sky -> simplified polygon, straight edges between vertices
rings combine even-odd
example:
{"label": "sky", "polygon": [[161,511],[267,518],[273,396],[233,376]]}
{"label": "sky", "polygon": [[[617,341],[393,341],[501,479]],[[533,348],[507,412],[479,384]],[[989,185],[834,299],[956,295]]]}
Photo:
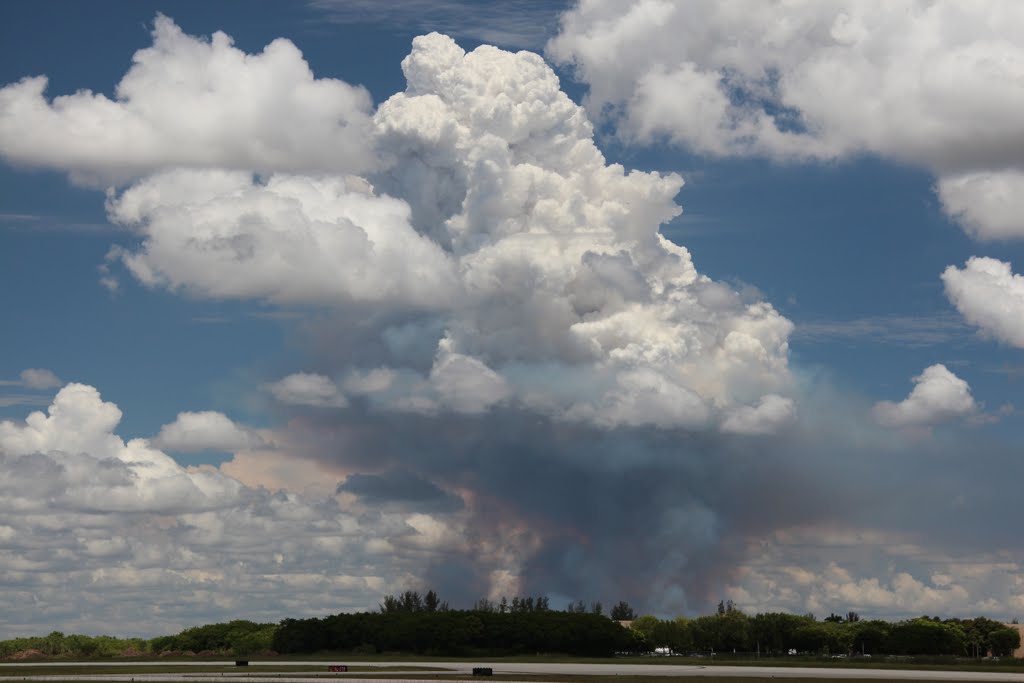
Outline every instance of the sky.
{"label": "sky", "polygon": [[701,0],[447,2],[328,0],[288,3],[14,2],[0,4],[0,599],[5,606],[0,638],[57,631],[152,636],[235,617],[266,621],[375,608],[385,594],[432,587],[456,607],[512,595],[547,595],[552,603],[628,600],[639,612],[666,616],[707,614],[723,598],[745,611],[832,612],[891,619],[927,615],[1024,618],[1024,547],[1019,534],[1024,350],[1024,6],[1012,0],[844,0],[748,3]]}

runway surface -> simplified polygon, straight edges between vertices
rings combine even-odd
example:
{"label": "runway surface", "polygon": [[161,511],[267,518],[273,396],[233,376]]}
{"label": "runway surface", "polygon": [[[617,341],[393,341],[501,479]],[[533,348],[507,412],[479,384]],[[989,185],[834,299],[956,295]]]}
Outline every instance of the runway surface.
{"label": "runway surface", "polygon": [[[943,671],[929,671],[898,669],[810,668],[755,666],[713,666],[662,664],[571,663],[455,662],[381,662],[339,661],[335,662],[321,661],[251,661],[248,668],[233,666],[234,662],[64,662],[10,663],[0,664],[0,682],[5,678],[3,669],[13,667],[134,667],[156,664],[183,666],[227,666],[232,668],[222,673],[159,673],[18,675],[9,680],[42,681],[106,681],[146,683],[212,683],[238,680],[247,683],[324,683],[324,677],[344,678],[347,683],[380,683],[388,678],[365,678],[371,672],[357,672],[350,674],[327,673],[327,667],[332,663],[363,667],[428,667],[446,670],[437,672],[387,670],[379,674],[409,683],[435,683],[446,674],[468,676],[476,666],[491,667],[495,675],[510,676],[604,676],[621,675],[687,678],[721,677],[774,678],[827,678],[837,680],[882,680],[1024,682],[1024,673]],[[302,672],[260,673],[258,667],[321,666],[324,673]]]}

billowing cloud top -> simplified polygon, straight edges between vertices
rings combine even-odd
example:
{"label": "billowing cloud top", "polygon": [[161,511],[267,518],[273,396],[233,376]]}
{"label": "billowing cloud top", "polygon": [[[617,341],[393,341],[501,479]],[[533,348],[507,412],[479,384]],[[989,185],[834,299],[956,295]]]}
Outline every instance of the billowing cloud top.
{"label": "billowing cloud top", "polygon": [[402,63],[409,87],[383,104],[376,114],[382,148],[399,160],[379,183],[410,202],[416,227],[448,247],[458,262],[463,295],[447,316],[432,369],[419,390],[423,406],[485,406],[512,397],[530,407],[603,424],[704,425],[716,411],[758,401],[766,391],[785,390],[788,323],[767,304],[744,302],[736,293],[697,274],[687,250],[661,238],[657,227],[680,211],[672,199],[682,184],[678,177],[634,172],[607,163],[592,142],[592,130],[583,110],[561,92],[556,76],[538,56],[523,52],[514,55],[486,45],[467,55],[447,37],[434,34],[415,39],[412,52]]}
{"label": "billowing cloud top", "polygon": [[[373,307],[379,317],[360,321],[381,351],[369,367],[354,359],[338,368],[338,381],[372,372],[390,372],[388,383],[361,391],[373,405],[388,410],[477,413],[505,403],[561,418],[606,426],[715,427],[746,433],[770,432],[791,421],[795,411],[786,361],[791,324],[765,302],[752,301],[698,273],[686,249],[661,237],[658,227],[681,212],[673,200],[683,183],[679,176],[629,171],[607,162],[595,145],[587,114],[561,91],[557,76],[538,55],[483,46],[468,54],[440,33],[417,38],[402,65],[408,86],[380,106],[370,120],[363,91],[340,82],[316,80],[290,42],[277,40],[258,55],[245,55],[220,32],[207,42],[184,35],[168,18],[157,17],[153,47],[139,52],[113,103],[87,92],[43,103],[39,80],[23,81],[2,90],[0,148],[5,157],[107,178],[154,172],[109,197],[109,217],[138,231],[142,245],[112,252],[142,283],[200,295],[326,306],[346,316]],[[307,372],[269,387],[284,402],[342,406],[345,394],[312,382]],[[109,132],[98,136],[82,135],[71,121],[83,121]],[[253,173],[277,171],[257,181]]]}

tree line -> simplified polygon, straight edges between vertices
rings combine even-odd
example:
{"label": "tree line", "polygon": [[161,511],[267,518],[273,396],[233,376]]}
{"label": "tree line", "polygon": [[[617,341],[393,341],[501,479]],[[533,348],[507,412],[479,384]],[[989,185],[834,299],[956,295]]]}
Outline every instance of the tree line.
{"label": "tree line", "polygon": [[663,620],[650,615],[637,618],[628,603],[619,601],[605,618],[601,603],[572,602],[562,612],[550,610],[547,597],[502,597],[499,601],[479,600],[468,610],[452,610],[431,591],[423,598],[411,590],[397,596],[386,596],[377,613],[339,614],[319,619],[284,620],[274,637],[274,649],[284,653],[310,653],[325,650],[349,650],[362,653],[403,652],[426,655],[499,655],[549,653],[595,656],[668,650],[678,654],[745,653],[773,656],[797,653],[812,655],[847,655],[1006,656],[1020,645],[1020,632],[988,618],[943,619],[927,616],[895,622],[861,619],[857,613],[831,614],[820,622],[812,614],[760,613],[750,617],[728,601],[721,601],[714,615]]}
{"label": "tree line", "polygon": [[600,604],[571,603],[565,611],[552,610],[547,596],[502,597],[499,601],[480,599],[469,610],[454,610],[431,589],[426,594],[410,591],[384,597],[377,612],[341,613],[321,618],[283,620],[275,634],[272,647],[282,654],[308,654],[321,651],[350,651],[356,653],[399,652],[423,655],[468,656],[555,653],[585,656],[610,656],[617,652],[631,649],[636,641],[634,634],[601,614]]}
{"label": "tree line", "polygon": [[54,633],[48,635],[0,641],[0,658],[104,658],[184,655],[235,656],[312,653],[330,651],[366,654],[381,652],[447,656],[490,656],[545,653],[596,656],[669,650],[679,654],[744,653],[774,656],[795,652],[812,655],[914,655],[975,657],[1007,655],[1020,646],[1020,632],[988,618],[946,619],[926,616],[894,622],[863,619],[855,612],[823,618],[775,612],[748,615],[726,600],[720,603],[715,614],[690,618],[661,619],[648,615],[638,617],[626,601],[615,604],[606,616],[600,602],[571,601],[563,610],[553,610],[546,595],[479,600],[468,610],[454,610],[432,590],[422,594],[414,590],[384,597],[375,612],[341,613],[321,618],[287,619],[277,624],[237,620],[188,628],[177,634],[146,639]]}
{"label": "tree line", "polygon": [[[382,613],[401,612],[444,612],[450,609],[448,602],[440,600],[438,594],[431,589],[422,595],[417,591],[408,590],[397,595],[387,595],[379,605],[379,609]],[[497,602],[484,598],[474,603],[470,611],[493,613],[545,612],[551,610],[548,596],[515,596],[510,600],[504,595]],[[582,600],[568,603],[565,611],[571,613],[604,615],[604,608],[600,601],[592,602],[588,604]],[[621,601],[612,607],[609,615],[611,619],[616,621],[631,620],[635,618],[635,613],[626,601]]]}
{"label": "tree line", "polygon": [[604,616],[556,611],[509,612],[461,610],[341,614],[321,618],[284,620],[276,632],[272,647],[281,654],[308,654],[320,651],[348,651],[361,654],[388,652],[444,656],[493,656],[544,653],[554,653],[584,656],[609,656],[630,646],[633,640],[630,632]]}
{"label": "tree line", "polygon": [[1020,632],[985,617],[970,619],[944,619],[926,616],[894,622],[864,620],[854,611],[844,616],[833,614],[819,622],[812,614],[759,613],[751,617],[729,603],[720,603],[716,615],[665,620],[643,615],[631,623],[630,628],[641,642],[644,649],[666,648],[679,653],[757,653],[769,656],[796,653],[820,655],[911,655],[977,657],[989,655],[1007,656],[1020,646]]}
{"label": "tree line", "polygon": [[184,655],[247,655],[272,652],[272,642],[279,625],[240,620],[199,626],[186,629],[175,635],[161,636],[150,639],[134,638],[119,638],[106,635],[92,636],[77,634],[66,635],[58,630],[47,635],[11,639],[0,641],[0,659],[27,658],[105,659],[109,658]]}

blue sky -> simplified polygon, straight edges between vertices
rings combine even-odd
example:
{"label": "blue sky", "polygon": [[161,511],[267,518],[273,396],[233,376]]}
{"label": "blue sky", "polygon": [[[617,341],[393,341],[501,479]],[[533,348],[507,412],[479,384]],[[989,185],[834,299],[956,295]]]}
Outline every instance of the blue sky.
{"label": "blue sky", "polygon": [[[562,600],[627,600],[657,614],[698,613],[726,596],[746,610],[859,611],[889,617],[935,612],[1012,618],[1024,610],[1023,555],[1009,514],[1019,462],[1024,285],[1020,279],[1024,153],[1016,106],[1024,51],[1012,29],[1024,20],[1011,2],[971,8],[940,1],[909,6],[896,19],[853,0],[800,9],[768,3],[746,18],[710,3],[348,3],[322,0],[306,3],[48,3],[6,2],[0,11],[0,299],[7,320],[0,357],[0,454],[10,482],[32,482],[1,514],[0,592],[16,607],[9,634],[50,629],[155,632],[238,615],[271,620],[323,611],[313,593],[330,595],[327,611],[374,606],[383,593],[433,584],[458,602],[528,590]],[[236,540],[234,565],[212,551],[225,533]],[[271,589],[281,596],[256,610],[245,599]],[[65,592],[33,611],[58,576]],[[46,75],[45,95],[32,94],[27,78]],[[643,519],[650,533],[631,541],[630,523]],[[112,461],[125,470],[116,481],[99,476]],[[613,549],[637,543],[629,563]]]}

